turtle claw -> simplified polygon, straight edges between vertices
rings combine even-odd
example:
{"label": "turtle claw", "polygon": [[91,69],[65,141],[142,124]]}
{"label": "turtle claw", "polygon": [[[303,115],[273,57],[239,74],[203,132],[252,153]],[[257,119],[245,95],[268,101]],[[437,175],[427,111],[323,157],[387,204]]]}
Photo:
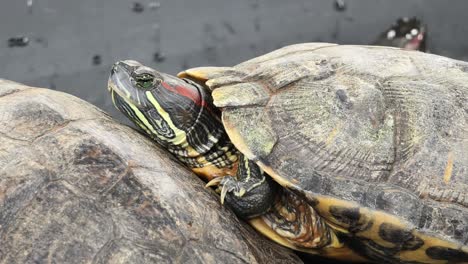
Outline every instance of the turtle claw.
{"label": "turtle claw", "polygon": [[235,183],[237,181],[233,181],[232,177],[227,176],[225,177],[217,177],[208,182],[205,186],[206,188],[210,187],[217,186],[216,192],[220,193],[221,204],[224,204],[225,198],[227,193],[235,190],[237,186]]}
{"label": "turtle claw", "polygon": [[220,198],[221,200],[221,204],[224,204],[225,197],[228,191],[228,189],[225,184],[222,188]]}
{"label": "turtle claw", "polygon": [[222,185],[221,192],[221,204],[224,204],[225,198],[228,192],[236,192],[237,189],[239,189],[238,182],[231,177],[228,177],[224,178],[220,181],[219,186],[220,188]]}
{"label": "turtle claw", "polygon": [[218,177],[214,178],[205,185],[206,188],[214,186],[216,186],[220,185],[221,181],[222,181],[223,177]]}

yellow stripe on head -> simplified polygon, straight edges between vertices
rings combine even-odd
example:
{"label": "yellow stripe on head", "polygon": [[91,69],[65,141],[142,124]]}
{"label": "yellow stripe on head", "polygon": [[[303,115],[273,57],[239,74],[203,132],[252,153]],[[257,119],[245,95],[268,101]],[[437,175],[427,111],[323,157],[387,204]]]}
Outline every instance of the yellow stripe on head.
{"label": "yellow stripe on head", "polygon": [[157,111],[161,116],[167,123],[172,130],[174,131],[175,137],[172,139],[166,139],[164,140],[169,141],[175,145],[182,145],[180,146],[185,147],[188,145],[187,138],[185,131],[181,130],[174,125],[170,116],[161,106],[158,101],[154,98],[153,94],[149,91],[148,92],[147,90],[146,95],[148,99],[153,105]]}

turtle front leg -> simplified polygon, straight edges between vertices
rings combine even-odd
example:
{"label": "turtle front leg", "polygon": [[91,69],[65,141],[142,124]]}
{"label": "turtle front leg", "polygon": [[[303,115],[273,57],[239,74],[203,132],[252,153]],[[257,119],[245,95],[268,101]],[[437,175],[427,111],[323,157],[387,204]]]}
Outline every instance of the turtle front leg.
{"label": "turtle front leg", "polygon": [[305,199],[288,190],[283,188],[270,177],[263,173],[258,165],[241,154],[239,158],[239,163],[236,177],[229,176],[216,178],[209,182],[207,186],[218,185],[218,190],[221,194],[221,202],[227,204],[238,216],[249,220],[254,227],[266,236],[275,241],[291,248],[318,254],[318,251],[307,251],[326,247],[335,250],[340,247],[340,256],[358,258],[349,249],[345,248],[334,232],[317,213]]}
{"label": "turtle front leg", "polygon": [[236,177],[232,177],[228,176],[220,178],[216,178],[208,183],[207,186],[218,185],[218,189],[221,193],[221,203],[226,203],[240,217],[248,219],[264,214],[274,205],[276,194],[279,188],[278,184],[264,174],[260,167],[252,161],[248,160],[244,155],[240,154],[238,169]]}

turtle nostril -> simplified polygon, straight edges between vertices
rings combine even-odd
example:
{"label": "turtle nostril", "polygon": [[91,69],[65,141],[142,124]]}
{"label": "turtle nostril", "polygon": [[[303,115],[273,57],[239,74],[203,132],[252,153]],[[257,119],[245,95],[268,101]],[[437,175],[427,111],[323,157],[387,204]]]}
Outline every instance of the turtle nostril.
{"label": "turtle nostril", "polygon": [[119,61],[115,63],[114,63],[112,67],[111,72],[113,74],[115,74],[119,72],[130,72],[132,71],[132,67],[128,65],[124,62],[123,61]]}

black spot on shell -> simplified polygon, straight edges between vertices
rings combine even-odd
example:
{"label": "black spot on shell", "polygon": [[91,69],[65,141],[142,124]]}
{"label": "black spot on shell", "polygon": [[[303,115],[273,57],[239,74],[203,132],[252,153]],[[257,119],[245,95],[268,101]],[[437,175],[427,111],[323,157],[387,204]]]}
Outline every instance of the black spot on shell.
{"label": "black spot on shell", "polygon": [[351,237],[353,238],[344,238],[345,243],[355,252],[360,255],[376,263],[400,263],[395,256],[399,250],[396,248],[388,248],[380,245],[371,240],[359,238]]}
{"label": "black spot on shell", "polygon": [[348,97],[345,91],[341,89],[338,89],[336,92],[336,94],[339,100],[344,103],[348,101]]}
{"label": "black spot on shell", "polygon": [[422,240],[414,236],[410,231],[402,229],[392,224],[387,223],[383,223],[379,229],[379,236],[383,239],[387,241],[395,244],[400,245],[403,250],[415,250],[421,247],[424,243]]}
{"label": "black spot on shell", "polygon": [[[306,192],[304,199],[305,197],[305,199],[310,206],[314,207],[318,205],[319,204],[319,200],[314,197],[314,196],[307,193]],[[302,191],[298,191],[299,195],[301,192]]]}
{"label": "black spot on shell", "polygon": [[441,260],[446,260],[450,262],[461,262],[468,261],[468,253],[455,249],[443,247],[439,247],[437,246],[435,247],[431,247],[426,250],[426,254],[430,257],[434,259]]}
{"label": "black spot on shell", "polygon": [[341,89],[337,89],[339,90],[336,90],[336,96],[341,103],[344,103],[342,104],[346,106],[345,107],[349,109],[350,108],[352,107],[352,103],[351,103],[347,94],[345,90]]}
{"label": "black spot on shell", "polygon": [[330,212],[335,219],[342,223],[344,223],[348,225],[358,222],[360,217],[359,208],[350,208],[335,206],[331,206],[330,208]]}
{"label": "black spot on shell", "polygon": [[340,222],[344,224],[349,226],[349,231],[353,233],[361,232],[369,229],[372,225],[372,221],[368,221],[363,215],[362,218],[358,208],[350,208],[338,206],[330,206],[330,212],[335,219]]}

